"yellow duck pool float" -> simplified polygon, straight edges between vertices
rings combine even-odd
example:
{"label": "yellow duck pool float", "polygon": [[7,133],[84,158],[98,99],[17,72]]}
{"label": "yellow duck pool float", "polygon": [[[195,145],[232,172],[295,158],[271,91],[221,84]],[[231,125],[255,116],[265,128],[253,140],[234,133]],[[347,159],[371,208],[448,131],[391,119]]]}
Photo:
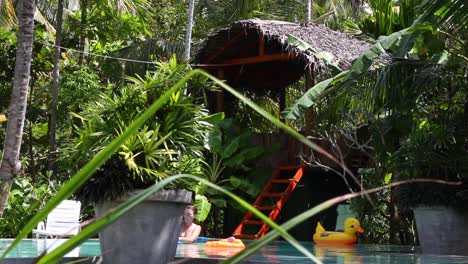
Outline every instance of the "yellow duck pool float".
{"label": "yellow duck pool float", "polygon": [[315,243],[326,244],[352,244],[357,241],[356,232],[363,233],[364,231],[360,226],[360,222],[355,218],[347,218],[344,223],[344,232],[338,232],[326,231],[319,222],[317,225],[315,234],[313,236],[313,240]]}

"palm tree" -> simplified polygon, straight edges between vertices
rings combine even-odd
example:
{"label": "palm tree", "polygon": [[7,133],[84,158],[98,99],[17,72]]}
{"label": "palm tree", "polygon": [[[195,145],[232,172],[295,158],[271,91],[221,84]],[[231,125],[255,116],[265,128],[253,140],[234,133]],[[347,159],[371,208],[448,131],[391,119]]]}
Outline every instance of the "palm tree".
{"label": "palm tree", "polygon": [[85,43],[86,39],[86,28],[87,20],[88,4],[88,0],[81,0],[80,3],[81,13],[80,28],[79,49],[80,52],[79,57],[78,64],[81,65],[83,64],[84,60]]}
{"label": "palm tree", "polygon": [[55,49],[54,60],[54,67],[52,75],[52,97],[50,110],[49,131],[50,144],[49,157],[49,170],[51,170],[53,175],[55,174],[55,167],[54,165],[55,161],[56,141],[55,132],[56,134],[57,112],[57,102],[59,83],[59,68],[61,49],[62,28],[63,14],[63,0],[58,0],[57,12],[57,16],[56,21],[57,21],[56,32]]}
{"label": "palm tree", "polygon": [[3,151],[3,155],[0,167],[0,180],[2,180],[2,184],[0,184],[0,215],[2,214],[6,205],[11,185],[11,180],[15,178],[21,169],[21,165],[19,158],[21,144],[29,90],[30,70],[32,58],[32,50],[34,30],[34,24],[35,0],[19,0],[18,7],[19,21],[19,29],[17,35],[17,48],[13,88],[11,100],[8,112],[8,116],[7,131]]}
{"label": "palm tree", "polygon": [[305,22],[306,24],[310,23],[311,19],[311,4],[312,6],[311,0],[305,0],[306,8],[306,17]]}
{"label": "palm tree", "polygon": [[144,18],[148,18],[151,14],[150,6],[148,0],[118,0],[114,1],[100,0],[94,1],[84,0],[80,0],[81,17],[80,26],[80,30],[79,49],[80,53],[78,62],[81,66],[84,62],[86,40],[87,34],[88,12],[93,6],[98,8],[101,12],[133,12]]}
{"label": "palm tree", "polygon": [[194,12],[195,0],[190,0],[188,8],[187,28],[186,33],[185,42],[185,46],[184,61],[187,63],[190,57],[190,52],[191,42],[192,30],[194,22]]}

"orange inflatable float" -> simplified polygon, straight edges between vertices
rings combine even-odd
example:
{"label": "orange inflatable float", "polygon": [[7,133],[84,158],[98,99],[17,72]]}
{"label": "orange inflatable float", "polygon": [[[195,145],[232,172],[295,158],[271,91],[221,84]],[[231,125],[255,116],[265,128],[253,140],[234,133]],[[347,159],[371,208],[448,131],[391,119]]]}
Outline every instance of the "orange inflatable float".
{"label": "orange inflatable float", "polygon": [[235,239],[234,237],[229,237],[229,238],[216,241],[209,241],[204,244],[204,251],[206,255],[211,256],[219,256],[230,257],[243,250],[245,247],[244,243],[239,239]]}
{"label": "orange inflatable float", "polygon": [[228,248],[245,248],[245,246],[243,242],[239,239],[235,239],[234,237],[229,237],[229,238],[216,241],[209,241],[204,244],[205,247]]}

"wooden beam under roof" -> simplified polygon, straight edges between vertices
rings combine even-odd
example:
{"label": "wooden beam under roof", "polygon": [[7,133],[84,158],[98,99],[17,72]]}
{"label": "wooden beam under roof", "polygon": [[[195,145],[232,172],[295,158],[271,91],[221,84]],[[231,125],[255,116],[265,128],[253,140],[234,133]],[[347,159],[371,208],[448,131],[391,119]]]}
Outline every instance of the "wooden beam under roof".
{"label": "wooden beam under roof", "polygon": [[281,53],[279,54],[269,54],[258,56],[242,58],[231,59],[222,61],[221,64],[233,65],[246,64],[252,64],[265,62],[278,61],[288,60],[296,58],[297,56],[296,54],[288,53]]}
{"label": "wooden beam under roof", "polygon": [[237,41],[241,36],[246,35],[244,31],[240,31],[242,32],[239,32],[234,36],[227,41],[223,47],[213,54],[207,59],[206,58],[205,63],[209,63],[218,57],[225,50]]}

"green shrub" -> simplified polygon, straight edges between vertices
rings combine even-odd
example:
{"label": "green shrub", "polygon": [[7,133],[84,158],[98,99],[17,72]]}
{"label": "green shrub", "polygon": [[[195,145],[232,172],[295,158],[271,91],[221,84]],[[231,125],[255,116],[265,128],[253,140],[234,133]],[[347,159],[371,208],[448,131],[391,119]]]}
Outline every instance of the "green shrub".
{"label": "green shrub", "polygon": [[56,191],[56,183],[52,182],[34,183],[32,182],[31,178],[27,178],[19,177],[14,180],[10,193],[8,203],[0,222],[0,237],[16,237],[29,220],[39,211],[48,199],[54,195]]}

